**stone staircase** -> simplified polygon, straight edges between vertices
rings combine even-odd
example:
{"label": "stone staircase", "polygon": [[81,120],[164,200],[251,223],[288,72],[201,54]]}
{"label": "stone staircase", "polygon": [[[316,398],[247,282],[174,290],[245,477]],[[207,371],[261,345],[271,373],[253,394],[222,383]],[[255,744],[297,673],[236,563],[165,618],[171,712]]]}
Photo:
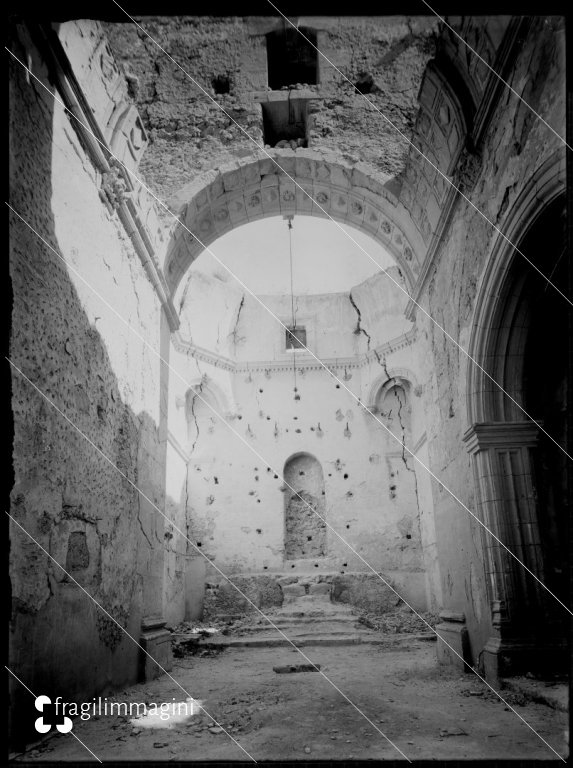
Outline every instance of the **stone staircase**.
{"label": "stone staircase", "polygon": [[[307,580],[300,576],[296,583],[282,585],[284,600],[282,607],[264,610],[270,621],[255,612],[231,628],[228,634],[223,634],[201,640],[200,645],[207,648],[236,647],[285,647],[293,644],[297,647],[316,646],[344,646],[364,643],[382,645],[388,642],[388,635],[369,629],[358,621],[358,616],[348,604],[331,602],[331,585],[311,577]],[[392,636],[392,643],[409,640],[430,638],[409,635],[402,638]]]}

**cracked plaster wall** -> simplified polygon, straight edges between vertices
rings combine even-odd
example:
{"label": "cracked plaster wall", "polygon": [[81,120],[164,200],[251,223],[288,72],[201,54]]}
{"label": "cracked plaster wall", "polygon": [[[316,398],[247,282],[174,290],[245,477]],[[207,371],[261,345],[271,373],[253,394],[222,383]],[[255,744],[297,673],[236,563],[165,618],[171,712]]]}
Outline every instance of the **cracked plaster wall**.
{"label": "cracked plaster wall", "polygon": [[[287,458],[302,451],[314,455],[320,463],[324,476],[327,519],[367,561],[390,577],[420,609],[436,602],[436,596],[427,583],[414,471],[402,455],[401,432],[395,440],[323,370],[306,368],[311,356],[297,351],[298,366],[305,361],[305,371],[296,375],[301,401],[294,401],[292,355],[283,350],[285,332],[252,297],[245,296],[236,330],[239,338],[235,361],[242,369],[234,373],[177,353],[171,359],[186,381],[195,383],[195,389],[218,409],[243,440],[271,463],[271,471],[196,398],[188,429],[189,409],[184,408],[184,385],[172,379],[170,428],[189,455],[188,520],[190,535],[202,552],[226,573],[279,572],[295,568],[294,572],[361,571],[365,565],[328,530],[326,555],[317,559],[285,560],[284,517],[285,489],[280,478]],[[368,351],[368,338],[356,332],[357,314],[347,294],[296,297],[300,321],[307,324],[307,344],[322,357],[356,359]],[[412,327],[403,314],[406,298],[388,279],[379,274],[352,290],[356,304],[365,306],[360,318],[364,329],[372,319],[372,345],[377,346]],[[412,378],[416,376],[416,347],[406,345],[388,353],[386,361],[371,360],[360,368],[338,368],[336,374],[367,405],[373,389],[395,371],[412,369]],[[189,290],[186,306],[193,307],[195,299],[203,306],[201,325],[208,324],[208,305],[219,306],[222,299],[215,294],[227,290],[220,282],[211,286],[212,295]],[[408,443],[418,439],[423,422],[418,389],[412,385]],[[267,296],[262,298],[276,315],[290,323],[290,298]],[[207,578],[220,578],[208,567]],[[180,484],[183,470],[175,469]],[[272,366],[287,363],[282,371]]]}

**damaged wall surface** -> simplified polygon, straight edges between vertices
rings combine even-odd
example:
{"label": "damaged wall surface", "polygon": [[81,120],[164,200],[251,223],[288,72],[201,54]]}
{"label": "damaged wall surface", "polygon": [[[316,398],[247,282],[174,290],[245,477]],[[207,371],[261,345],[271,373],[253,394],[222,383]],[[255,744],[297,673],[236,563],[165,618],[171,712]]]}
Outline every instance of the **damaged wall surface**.
{"label": "damaged wall surface", "polygon": [[[135,25],[88,21],[10,26],[10,48],[31,70],[11,60],[10,171],[11,199],[12,361],[46,396],[13,370],[14,456],[13,518],[55,558],[52,562],[16,524],[11,527],[12,668],[32,689],[77,700],[133,682],[141,674],[140,653],[121,628],[138,639],[146,629],[215,611],[215,567],[236,575],[268,606],[280,604],[279,574],[311,571],[332,581],[345,600],[371,604],[363,565],[326,526],[303,532],[284,511],[294,511],[280,474],[301,478],[297,456],[312,456],[323,482],[299,489],[324,506],[325,518],[416,607],[442,610],[446,631],[468,630],[468,663],[481,665],[488,677],[530,668],[527,650],[547,643],[546,658],[558,658],[555,613],[502,560],[479,524],[482,518],[558,584],[564,565],[549,528],[558,526],[566,483],[535,426],[518,407],[527,402],[563,436],[570,391],[557,368],[541,378],[536,361],[546,339],[554,359],[565,359],[568,351],[555,340],[562,321],[505,240],[522,245],[559,285],[565,285],[560,241],[565,174],[564,145],[533,112],[560,132],[564,125],[564,24],[560,18],[462,18],[449,21],[533,108],[514,98],[450,31],[427,18],[300,18],[300,22],[358,90],[307,50],[295,71],[309,83],[289,82],[289,68],[277,65],[276,50],[289,59],[292,42],[276,34],[283,24],[269,18],[142,19],[147,29],[269,153],[257,148]],[[201,251],[223,234],[262,217],[328,216],[356,227],[386,249],[394,265],[344,292],[295,296],[295,328],[304,329],[307,345],[360,401],[352,398],[308,352],[288,349],[285,331],[229,275],[201,275]],[[510,408],[463,353],[466,349],[487,371],[505,376],[502,328],[509,326],[518,344],[520,372],[508,384],[517,401]],[[260,295],[285,326],[293,322],[289,295]],[[513,621],[531,606],[545,635],[533,636]],[[538,503],[536,471],[551,481],[555,496]],[[364,101],[367,96],[415,143],[413,148]],[[119,624],[100,612],[73,580],[77,580]],[[153,198],[154,193],[181,217],[178,223]],[[89,443],[48,402],[52,401],[95,445]],[[537,298],[547,310],[545,320],[530,310]],[[542,404],[559,390],[553,413]],[[17,709],[27,694],[13,689]],[[512,317],[510,296],[521,302]]]}

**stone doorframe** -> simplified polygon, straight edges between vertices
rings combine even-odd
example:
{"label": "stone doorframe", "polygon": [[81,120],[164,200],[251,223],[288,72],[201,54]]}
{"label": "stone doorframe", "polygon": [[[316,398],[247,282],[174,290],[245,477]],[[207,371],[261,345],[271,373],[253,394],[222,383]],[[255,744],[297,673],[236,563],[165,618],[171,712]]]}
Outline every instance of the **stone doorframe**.
{"label": "stone doorframe", "polygon": [[[526,417],[520,409],[509,403],[487,374],[469,359],[467,382],[468,427],[463,438],[466,448],[472,457],[477,515],[491,533],[481,529],[490,618],[490,636],[482,651],[484,671],[488,679],[494,680],[509,674],[529,671],[532,656],[540,654],[539,623],[544,615],[545,591],[527,569],[543,581],[543,563],[537,514],[537,502],[533,479],[533,461],[541,426]],[[509,304],[516,299],[502,289],[514,259],[521,259],[510,243],[519,244],[551,203],[565,191],[565,153],[555,152],[533,175],[509,212],[495,241],[478,290],[468,354],[499,383],[519,403],[521,399],[520,383],[516,379],[521,370],[520,364],[508,366],[500,364],[509,343],[509,329],[499,322]],[[510,342],[518,357],[523,351],[527,329],[518,330]],[[523,564],[525,568],[500,544],[501,540]],[[508,314],[514,321],[516,316],[509,310]]]}

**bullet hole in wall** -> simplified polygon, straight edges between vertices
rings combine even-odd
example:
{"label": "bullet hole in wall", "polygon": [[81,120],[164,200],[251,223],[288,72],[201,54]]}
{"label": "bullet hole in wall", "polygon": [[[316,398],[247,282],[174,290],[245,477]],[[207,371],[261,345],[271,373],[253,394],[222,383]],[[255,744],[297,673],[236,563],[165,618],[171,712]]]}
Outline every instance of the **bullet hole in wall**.
{"label": "bullet hole in wall", "polygon": [[266,570],[268,569],[268,566],[263,566],[263,569]]}
{"label": "bullet hole in wall", "polygon": [[346,524],[346,528],[349,529],[350,527],[350,525],[348,524]]}
{"label": "bullet hole in wall", "polygon": [[340,386],[341,385],[337,384],[335,385],[338,390],[340,387]]}
{"label": "bullet hole in wall", "polygon": [[256,530],[257,534],[261,534],[262,533],[262,529],[257,528]]}
{"label": "bullet hole in wall", "polygon": [[218,477],[214,476],[214,482],[215,484],[219,484],[219,482]]}
{"label": "bullet hole in wall", "polygon": [[312,541],[312,536],[307,536],[307,541]]}
{"label": "bullet hole in wall", "polygon": [[390,488],[391,491],[395,491],[397,486],[395,485],[391,485]]}
{"label": "bullet hole in wall", "polygon": [[197,542],[196,544],[198,548],[199,546],[199,549],[202,545],[202,543],[201,542]]}
{"label": "bullet hole in wall", "polygon": [[348,479],[348,475],[346,472],[343,476],[344,479]]}
{"label": "bullet hole in wall", "polygon": [[257,503],[261,503],[260,499],[257,499]]}
{"label": "bullet hole in wall", "polygon": [[293,564],[292,563],[291,568],[295,568],[295,564]]}
{"label": "bullet hole in wall", "polygon": [[304,470],[300,470],[299,473],[300,476],[304,476],[305,474]]}
{"label": "bullet hole in wall", "polygon": [[319,566],[320,565],[316,563],[315,562],[314,567],[318,568]]}
{"label": "bullet hole in wall", "polygon": [[347,567],[347,563],[345,563],[347,562],[343,563],[343,567]]}
{"label": "bullet hole in wall", "polygon": [[270,420],[270,416],[267,416],[266,419],[269,420]]}
{"label": "bullet hole in wall", "polygon": [[255,475],[255,481],[259,481],[259,476],[257,475]]}
{"label": "bullet hole in wall", "polygon": [[255,496],[255,491],[251,490],[250,492],[249,490],[249,495],[253,496],[254,494]]}
{"label": "bullet hole in wall", "polygon": [[243,416],[242,418],[242,415],[238,415],[237,419],[238,418],[240,420],[242,420]]}
{"label": "bullet hole in wall", "polygon": [[259,390],[259,393],[263,393],[263,389],[261,387]]}
{"label": "bullet hole in wall", "polygon": [[278,475],[276,474],[274,474],[274,479],[278,479]]}
{"label": "bullet hole in wall", "polygon": [[302,430],[299,428],[298,427],[295,431],[295,433],[301,433]]}
{"label": "bullet hole in wall", "polygon": [[409,539],[411,539],[411,537],[412,539],[411,534],[406,534],[406,538]]}

